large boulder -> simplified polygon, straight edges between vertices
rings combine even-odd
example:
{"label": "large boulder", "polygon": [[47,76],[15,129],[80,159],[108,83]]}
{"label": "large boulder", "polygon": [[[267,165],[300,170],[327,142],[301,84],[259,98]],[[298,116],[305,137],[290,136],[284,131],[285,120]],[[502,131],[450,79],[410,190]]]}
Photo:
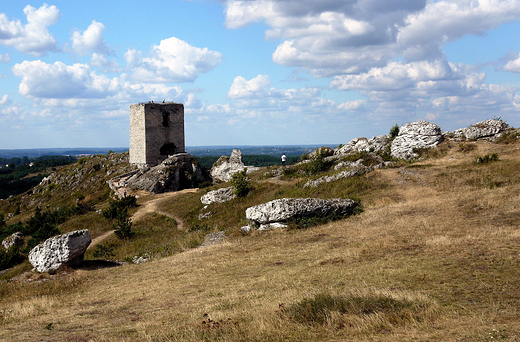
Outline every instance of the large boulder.
{"label": "large boulder", "polygon": [[2,245],[6,250],[10,248],[12,245],[21,246],[23,243],[23,234],[20,232],[16,232],[6,238],[2,241]]}
{"label": "large boulder", "polygon": [[74,266],[80,264],[83,260],[84,254],[91,241],[89,230],[85,229],[68,233],[47,239],[44,243],[38,245],[31,250],[28,257],[31,264],[40,272],[45,272],[57,270],[63,265]]}
{"label": "large boulder", "polygon": [[217,190],[211,191],[210,191],[201,197],[201,202],[206,205],[208,205],[214,203],[223,203],[233,199],[236,198],[236,194],[234,192],[235,188],[233,187],[225,187],[227,188],[222,188]]}
{"label": "large boulder", "polygon": [[161,193],[169,191],[176,191],[188,188],[196,187],[199,182],[209,181],[210,177],[201,167],[194,163],[191,157],[188,153],[180,153],[169,157],[160,164],[150,168],[146,167],[142,168],[138,171],[133,173],[129,178],[125,179],[126,185],[131,188],[145,190],[154,193]]}
{"label": "large boulder", "polygon": [[496,135],[510,128],[508,124],[501,120],[495,119],[490,119],[474,124],[463,130],[463,134],[466,139],[473,140],[477,140],[477,139],[494,137]]}
{"label": "large boulder", "polygon": [[309,216],[322,216],[330,214],[339,214],[337,215],[351,214],[359,204],[353,200],[347,199],[334,199],[326,200],[314,198],[285,198],[275,200],[246,209],[246,218],[260,224],[266,224],[285,221],[290,218],[304,217]]}
{"label": "large boulder", "polygon": [[391,148],[391,155],[396,158],[408,159],[417,157],[419,155],[413,151],[416,149],[428,149],[437,146],[443,139],[441,129],[438,125],[422,120],[420,121],[403,125],[400,129],[397,137],[392,141]]}
{"label": "large boulder", "polygon": [[243,163],[242,153],[239,149],[234,149],[230,157],[225,156],[221,156],[213,165],[210,172],[212,178],[214,182],[227,182],[231,180],[233,173],[240,172],[247,168],[247,173],[250,173],[259,170],[259,167],[247,166]]}

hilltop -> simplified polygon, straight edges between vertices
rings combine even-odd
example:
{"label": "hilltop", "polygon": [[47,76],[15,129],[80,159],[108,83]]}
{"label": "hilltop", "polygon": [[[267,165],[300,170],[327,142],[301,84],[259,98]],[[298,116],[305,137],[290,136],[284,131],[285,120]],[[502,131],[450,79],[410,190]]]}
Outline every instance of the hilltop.
{"label": "hilltop", "polygon": [[[2,276],[11,280],[1,284],[0,318],[2,323],[0,338],[15,341],[39,340],[58,341],[314,341],[318,340],[395,341],[483,341],[493,339],[516,342],[520,337],[520,280],[518,276],[520,248],[520,173],[520,140],[513,137],[496,142],[484,140],[445,141],[410,161],[395,160],[385,168],[313,187],[304,187],[308,181],[336,174],[334,169],[312,170],[303,164],[282,170],[277,167],[265,168],[248,176],[253,190],[245,197],[204,207],[200,200],[201,196],[226,184],[184,192],[154,195],[138,191],[137,207],[129,209],[135,234],[131,239],[119,239],[112,235],[104,238],[86,253],[87,265],[78,269],[64,269],[52,275],[27,272],[31,267],[27,263],[18,265]],[[108,207],[110,194],[106,181],[131,169],[127,162],[127,154],[93,156],[61,168],[51,177],[30,192],[0,203],[0,212],[11,212],[19,206],[22,212],[7,222],[28,220],[38,205],[45,210],[82,203],[90,209],[59,224],[61,233],[89,227],[94,240],[112,230],[111,224],[98,211]],[[284,197],[351,198],[361,203],[364,212],[334,221],[292,222],[288,229],[245,233],[239,230],[245,223],[245,209],[253,205]],[[104,269],[93,261],[99,259],[122,260],[128,264]],[[220,231],[227,237],[216,244],[208,243]],[[370,161],[369,153],[359,153],[353,157]],[[199,220],[199,214],[212,212],[209,218]],[[133,264],[139,258],[148,262]]]}

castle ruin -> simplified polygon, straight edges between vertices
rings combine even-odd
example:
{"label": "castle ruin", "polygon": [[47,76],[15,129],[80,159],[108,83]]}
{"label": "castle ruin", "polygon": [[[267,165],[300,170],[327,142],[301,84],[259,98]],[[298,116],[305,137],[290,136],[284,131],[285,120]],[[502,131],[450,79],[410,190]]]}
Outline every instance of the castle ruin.
{"label": "castle ruin", "polygon": [[169,102],[165,103],[157,103],[150,102],[130,105],[130,163],[142,166],[156,166],[170,156],[178,153],[185,152],[184,119],[184,108],[183,104]]}

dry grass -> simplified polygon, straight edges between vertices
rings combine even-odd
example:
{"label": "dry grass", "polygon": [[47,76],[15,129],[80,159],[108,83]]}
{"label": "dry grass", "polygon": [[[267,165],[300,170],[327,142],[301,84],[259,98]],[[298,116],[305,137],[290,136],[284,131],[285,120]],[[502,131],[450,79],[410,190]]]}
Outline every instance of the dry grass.
{"label": "dry grass", "polygon": [[[357,186],[365,211],[360,215],[309,229],[261,232],[246,236],[236,234],[219,245],[191,250],[147,263],[93,271],[73,270],[27,282],[17,281],[0,284],[0,339],[15,341],[336,341],[352,340],[361,341],[518,341],[520,337],[520,179],[520,144],[496,145],[483,142],[471,143],[477,147],[469,152],[461,151],[454,145],[436,159],[429,159],[400,168],[380,170],[363,180],[365,186]],[[228,206],[220,205],[213,208],[226,213],[216,214],[212,221],[213,229],[236,230],[248,198]],[[262,200],[292,193],[306,193],[301,188],[268,181],[256,184],[256,193]],[[197,214],[202,206],[194,204],[202,192],[187,195],[160,209],[173,210],[187,220]],[[483,165],[474,165],[474,154],[499,153],[499,162]],[[320,189],[322,197],[347,193],[349,184],[342,183],[343,189]],[[314,306],[321,319],[311,320],[303,317]],[[344,309],[352,302],[357,303],[352,310]],[[165,218],[151,217],[147,221],[154,222]],[[357,310],[365,304],[369,309]]]}

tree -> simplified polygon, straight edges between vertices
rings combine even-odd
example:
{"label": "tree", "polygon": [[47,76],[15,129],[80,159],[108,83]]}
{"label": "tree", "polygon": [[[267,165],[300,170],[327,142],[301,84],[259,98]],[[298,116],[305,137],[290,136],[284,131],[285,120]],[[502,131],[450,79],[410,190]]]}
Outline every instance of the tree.
{"label": "tree", "polygon": [[399,133],[400,129],[398,125],[396,123],[390,130],[389,135],[390,139],[393,139],[397,137]]}
{"label": "tree", "polygon": [[235,189],[234,193],[239,197],[244,198],[242,197],[246,197],[248,193],[252,190],[252,187],[246,175],[247,168],[242,171],[240,171],[233,174],[230,182],[231,184]]}

